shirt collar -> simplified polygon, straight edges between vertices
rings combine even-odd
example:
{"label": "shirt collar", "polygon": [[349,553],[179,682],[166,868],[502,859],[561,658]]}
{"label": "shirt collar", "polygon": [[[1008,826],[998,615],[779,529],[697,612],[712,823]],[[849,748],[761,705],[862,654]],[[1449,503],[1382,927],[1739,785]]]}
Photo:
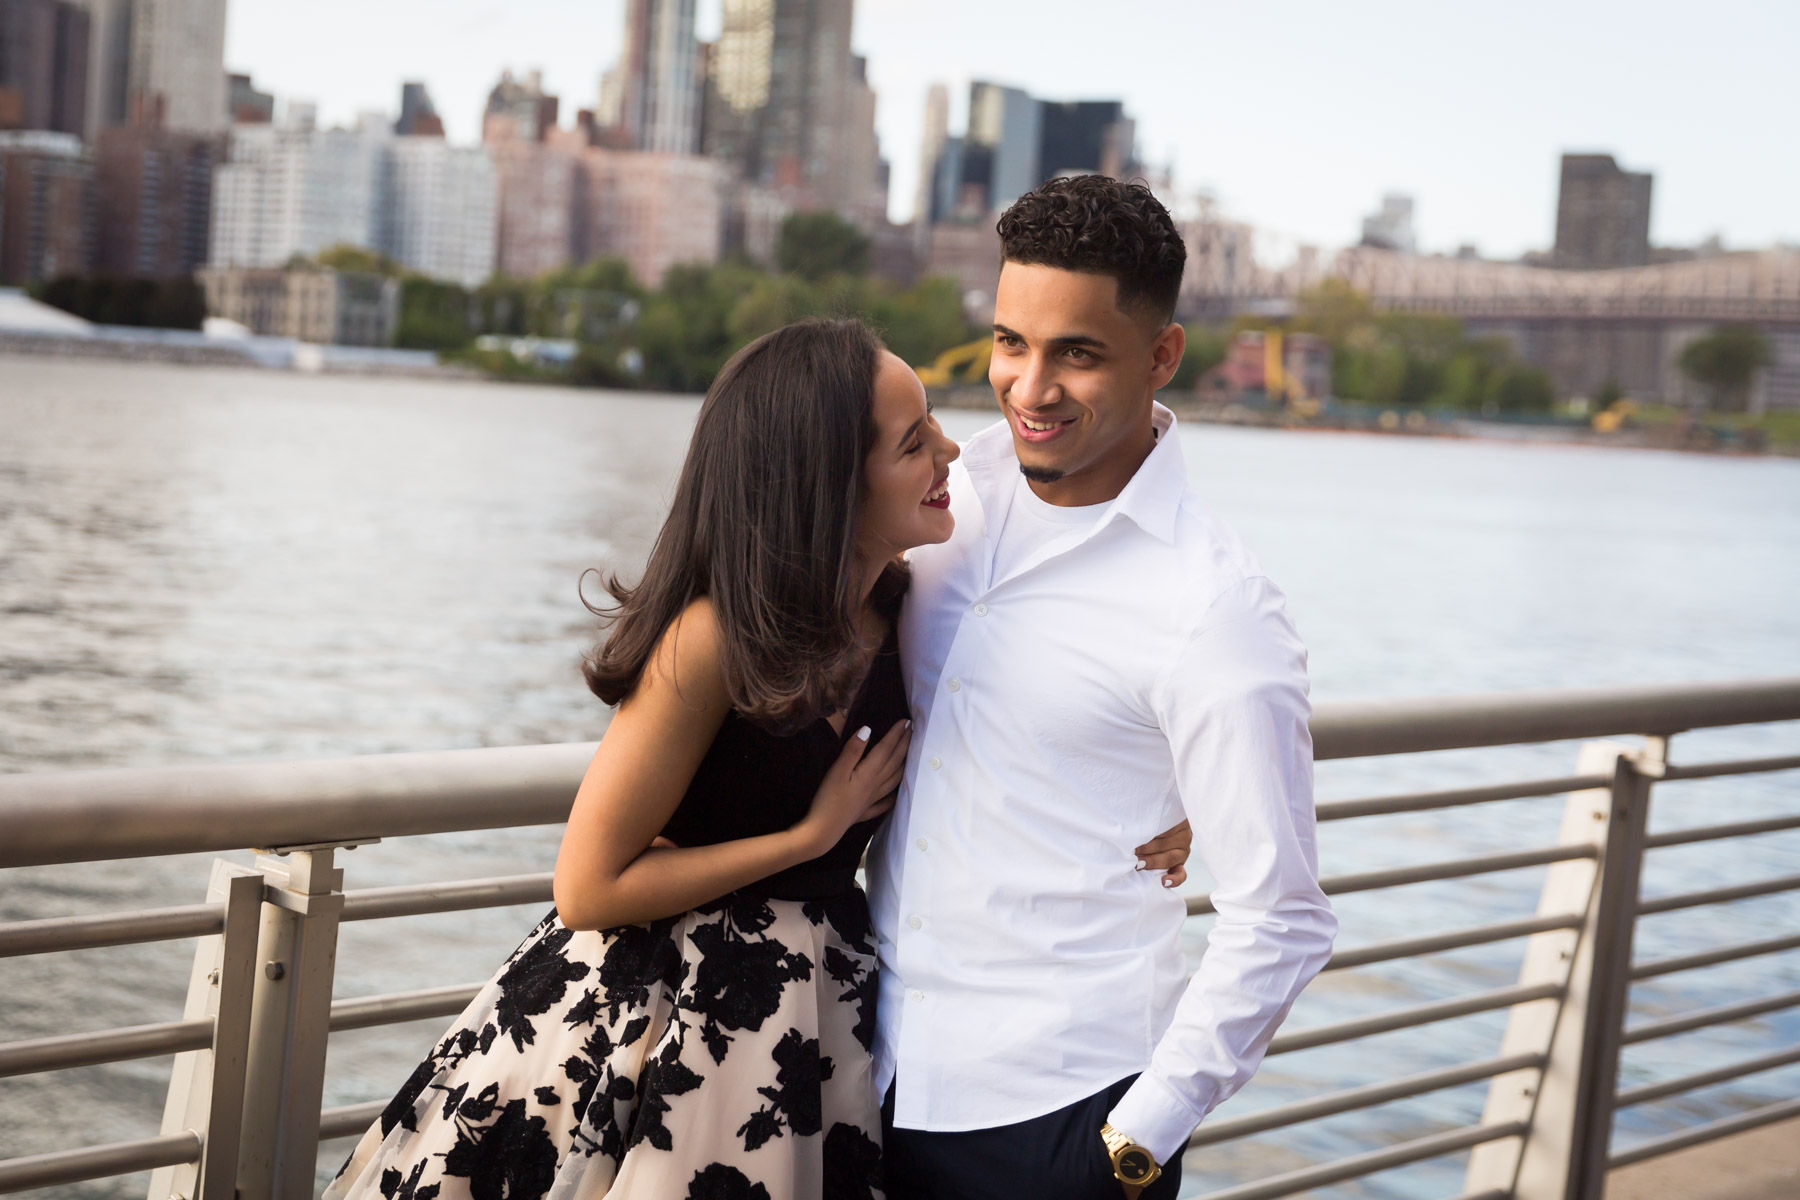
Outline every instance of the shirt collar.
{"label": "shirt collar", "polygon": [[[1174,542],[1176,515],[1188,481],[1177,434],[1177,420],[1170,409],[1153,401],[1153,423],[1157,436],[1155,447],[1095,526],[1095,533],[1116,518],[1128,519],[1147,533],[1170,545]],[[989,528],[998,528],[1011,497],[1018,466],[1009,425],[1004,420],[973,435],[963,448],[963,462],[982,505]]]}

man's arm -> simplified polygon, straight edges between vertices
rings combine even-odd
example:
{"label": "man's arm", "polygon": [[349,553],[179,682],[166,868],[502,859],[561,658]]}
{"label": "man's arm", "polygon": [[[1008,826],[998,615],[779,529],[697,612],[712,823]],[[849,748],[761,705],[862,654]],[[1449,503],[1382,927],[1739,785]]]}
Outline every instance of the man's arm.
{"label": "man's arm", "polygon": [[1156,696],[1159,720],[1170,742],[1180,794],[1201,856],[1216,884],[1211,896],[1218,915],[1206,951],[1146,1069],[1107,1118],[1164,1164],[1181,1151],[1204,1115],[1249,1080],[1292,1002],[1327,960],[1337,923],[1318,885],[1305,650],[1286,615],[1280,591],[1265,578],[1253,577],[1231,587],[1212,603],[1202,625],[1172,663]]}

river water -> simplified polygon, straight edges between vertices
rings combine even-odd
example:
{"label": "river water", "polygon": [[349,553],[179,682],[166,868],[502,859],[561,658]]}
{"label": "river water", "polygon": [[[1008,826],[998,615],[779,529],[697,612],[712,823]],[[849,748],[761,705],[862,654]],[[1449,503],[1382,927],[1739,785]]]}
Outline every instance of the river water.
{"label": "river water", "polygon": [[[0,772],[266,759],[595,739],[607,718],[576,672],[594,629],[576,594],[584,569],[639,564],[662,514],[697,406],[695,399],[533,387],[0,358]],[[1315,699],[1322,700],[1800,674],[1800,462],[1516,444],[1188,427],[1181,434],[1194,487],[1241,532],[1285,590],[1311,649]],[[0,961],[0,1042],[178,1017],[192,948],[176,943]],[[160,1114],[167,1058],[0,1081],[0,1158],[151,1133]],[[339,996],[481,980],[538,915],[512,909],[351,925],[341,939]],[[1477,1120],[1484,1084],[1302,1126],[1189,1156],[1186,1195]],[[1336,873],[1553,841],[1563,801],[1549,798],[1322,826],[1322,869]],[[1273,1059],[1223,1115],[1495,1054],[1504,1016],[1491,1014]],[[0,881],[0,921],[197,901],[205,891],[206,859],[186,857],[13,871]],[[1325,976],[1297,1004],[1289,1029],[1513,982],[1521,946],[1509,943]],[[1339,898],[1343,946],[1529,914],[1542,869]],[[554,828],[389,841],[345,855],[349,887],[548,870]],[[1569,744],[1321,765],[1321,799],[1566,773],[1577,749]],[[1646,869],[1646,895],[1793,873],[1800,861],[1800,832],[1655,852]],[[1637,954],[1648,958],[1800,929],[1800,900],[1789,894],[1645,920]],[[1800,1015],[1792,1011],[1628,1050],[1627,1087],[1800,1041]],[[327,1105],[388,1096],[445,1022],[430,1021],[334,1038]],[[1637,1019],[1800,987],[1800,953],[1652,980],[1633,991]],[[1800,779],[1794,773],[1666,786],[1657,794],[1653,829],[1773,814],[1800,808]],[[1800,1068],[1786,1068],[1622,1114],[1615,1146],[1798,1092]],[[1450,1156],[1318,1195],[1420,1198],[1457,1194],[1465,1156]],[[1794,751],[1800,731],[1776,727],[1686,735],[1675,743],[1679,760]],[[59,1189],[83,1198],[141,1196],[144,1177]],[[952,411],[945,427],[964,438],[990,418]]]}

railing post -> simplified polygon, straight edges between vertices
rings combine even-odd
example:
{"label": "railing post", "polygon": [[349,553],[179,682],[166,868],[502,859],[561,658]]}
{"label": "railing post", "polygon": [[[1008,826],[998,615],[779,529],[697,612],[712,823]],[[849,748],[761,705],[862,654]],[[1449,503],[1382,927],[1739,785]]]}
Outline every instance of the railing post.
{"label": "railing post", "polygon": [[1571,794],[1564,811],[1561,841],[1592,841],[1600,857],[1553,865],[1540,897],[1540,914],[1583,913],[1581,928],[1535,935],[1528,941],[1520,983],[1559,982],[1565,989],[1563,1000],[1519,1006],[1511,1012],[1501,1052],[1544,1054],[1546,1067],[1498,1076],[1492,1081],[1482,1122],[1529,1120],[1526,1137],[1475,1148],[1465,1180],[1465,1191],[1507,1190],[1515,1200],[1602,1200],[1620,1041],[1628,994],[1631,945],[1651,781],[1662,773],[1667,740],[1654,738],[1640,752],[1612,742],[1589,743],[1582,748],[1577,771],[1581,775],[1610,774],[1610,786]]}
{"label": "railing post", "polygon": [[201,1138],[201,1161],[154,1170],[146,1200],[232,1200],[236,1178],[250,1016],[254,992],[258,925],[263,889],[263,874],[219,858],[213,862],[207,900],[224,904],[223,933],[199,939],[183,1015],[187,1019],[209,1016],[215,1021],[211,1049],[186,1052],[176,1056],[161,1126],[162,1135],[192,1131]]}
{"label": "railing post", "polygon": [[237,1178],[238,1200],[309,1200],[313,1192],[338,926],[343,903],[343,871],[332,864],[339,844],[286,848],[258,855],[257,866],[267,884],[258,945],[259,977],[251,1020],[244,1121]]}

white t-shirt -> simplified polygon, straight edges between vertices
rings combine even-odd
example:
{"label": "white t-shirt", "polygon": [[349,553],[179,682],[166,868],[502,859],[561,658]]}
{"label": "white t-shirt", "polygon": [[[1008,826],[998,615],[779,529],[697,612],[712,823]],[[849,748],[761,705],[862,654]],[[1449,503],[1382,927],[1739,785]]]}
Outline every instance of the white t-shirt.
{"label": "white t-shirt", "polygon": [[1092,528],[1110,505],[1110,501],[1088,506],[1068,507],[1050,504],[1035,494],[1021,473],[1016,479],[1016,489],[1003,527],[995,541],[991,580],[996,585],[1038,557],[1039,551],[1065,540],[1078,540]]}

